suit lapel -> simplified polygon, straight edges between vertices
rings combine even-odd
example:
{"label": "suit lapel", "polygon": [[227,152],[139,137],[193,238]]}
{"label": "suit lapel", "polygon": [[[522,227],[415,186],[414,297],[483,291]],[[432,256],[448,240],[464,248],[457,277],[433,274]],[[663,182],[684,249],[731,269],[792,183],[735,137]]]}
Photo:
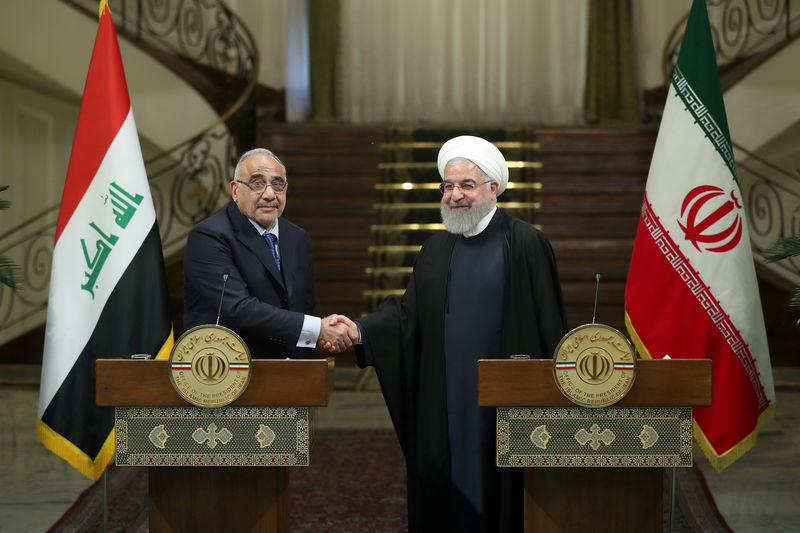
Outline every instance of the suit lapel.
{"label": "suit lapel", "polygon": [[239,212],[235,202],[228,206],[229,214],[233,220],[239,220],[237,235],[237,239],[245,246],[256,256],[266,269],[269,274],[278,285],[285,289],[283,277],[278,269],[274,259],[265,240],[258,232],[247,217]]}

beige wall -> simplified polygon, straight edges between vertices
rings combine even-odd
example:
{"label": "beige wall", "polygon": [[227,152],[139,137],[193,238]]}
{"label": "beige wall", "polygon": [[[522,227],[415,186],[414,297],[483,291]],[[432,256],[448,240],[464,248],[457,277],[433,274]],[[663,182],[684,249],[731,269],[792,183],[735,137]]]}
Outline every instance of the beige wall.
{"label": "beige wall", "polygon": [[637,77],[640,88],[647,89],[660,86],[665,83],[662,64],[663,50],[671,31],[689,11],[691,4],[691,0],[632,0],[634,35],[635,60],[638,68]]}
{"label": "beige wall", "polygon": [[[24,63],[43,78],[53,80],[77,97],[82,93],[97,29],[97,22],[58,1],[3,0],[0,10],[0,49],[14,60]],[[141,135],[146,137],[159,146],[170,147],[188,138],[213,121],[216,116],[211,108],[179,78],[123,39],[119,39],[120,47],[136,123]],[[10,77],[7,72],[6,81],[13,83],[19,81]]]}
{"label": "beige wall", "polygon": [[4,192],[1,197],[12,202],[12,209],[0,211],[0,234],[5,233],[8,229],[41,212],[44,208],[58,203],[68,162],[78,110],[77,106],[27,88],[0,80],[0,126],[0,185],[9,185],[9,189]]}
{"label": "beige wall", "polygon": [[226,4],[244,21],[258,46],[260,58],[259,63],[259,83],[273,88],[285,88],[285,53],[287,2],[300,0],[227,0]]}
{"label": "beige wall", "polygon": [[[729,118],[729,124],[734,140],[750,151],[757,151],[777,134],[779,134],[800,120],[800,69],[797,62],[800,57],[800,41],[795,41],[755,70],[725,93],[725,103]],[[800,149],[800,144],[795,144]]]}

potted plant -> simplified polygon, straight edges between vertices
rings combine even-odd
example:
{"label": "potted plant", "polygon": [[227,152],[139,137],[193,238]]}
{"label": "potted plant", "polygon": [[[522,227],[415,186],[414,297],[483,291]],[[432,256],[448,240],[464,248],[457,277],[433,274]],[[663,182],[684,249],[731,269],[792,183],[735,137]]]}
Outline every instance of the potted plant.
{"label": "potted plant", "polygon": [[[800,235],[793,236],[782,238],[771,245],[765,252],[765,257],[767,261],[772,262],[781,260],[792,257],[800,257]],[[794,287],[790,297],[789,308],[800,312],[800,283]],[[796,324],[800,326],[800,318]]]}

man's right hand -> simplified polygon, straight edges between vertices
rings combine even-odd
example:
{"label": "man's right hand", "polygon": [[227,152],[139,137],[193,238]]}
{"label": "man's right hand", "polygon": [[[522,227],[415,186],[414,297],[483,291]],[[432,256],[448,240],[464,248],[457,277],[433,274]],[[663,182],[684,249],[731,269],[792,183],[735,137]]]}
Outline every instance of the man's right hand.
{"label": "man's right hand", "polygon": [[332,353],[339,353],[349,348],[359,341],[359,332],[357,327],[354,322],[344,315],[331,315],[322,319],[320,333],[317,345]]}

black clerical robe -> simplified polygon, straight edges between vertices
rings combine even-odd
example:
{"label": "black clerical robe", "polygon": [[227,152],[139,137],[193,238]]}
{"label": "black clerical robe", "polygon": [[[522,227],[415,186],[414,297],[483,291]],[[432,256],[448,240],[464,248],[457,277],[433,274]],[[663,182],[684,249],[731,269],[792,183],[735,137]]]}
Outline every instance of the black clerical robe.
{"label": "black clerical robe", "polygon": [[[409,531],[455,532],[449,510],[452,493],[445,364],[444,320],[450,273],[450,257],[458,236],[441,231],[424,243],[418,256],[406,291],[402,297],[387,298],[375,312],[359,320],[399,441],[407,462]],[[506,272],[496,274],[506,276],[507,293],[504,303],[501,357],[527,353],[533,357],[551,357],[566,328],[561,291],[552,248],[542,233],[527,223],[508,216],[498,210],[502,232]],[[523,492],[520,470],[499,468],[488,491],[496,496],[493,531],[521,531]],[[359,351],[359,366],[366,364],[363,353]],[[481,309],[475,309],[475,321],[481,320]]]}

